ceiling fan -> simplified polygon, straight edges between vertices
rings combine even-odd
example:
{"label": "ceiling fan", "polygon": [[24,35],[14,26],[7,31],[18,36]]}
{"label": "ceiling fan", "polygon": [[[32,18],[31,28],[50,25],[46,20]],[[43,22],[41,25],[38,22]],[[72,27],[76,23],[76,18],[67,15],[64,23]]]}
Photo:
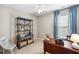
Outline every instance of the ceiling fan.
{"label": "ceiling fan", "polygon": [[37,13],[40,14],[46,11],[48,11],[48,9],[46,9],[46,7],[47,5],[42,4],[38,4],[37,7]]}

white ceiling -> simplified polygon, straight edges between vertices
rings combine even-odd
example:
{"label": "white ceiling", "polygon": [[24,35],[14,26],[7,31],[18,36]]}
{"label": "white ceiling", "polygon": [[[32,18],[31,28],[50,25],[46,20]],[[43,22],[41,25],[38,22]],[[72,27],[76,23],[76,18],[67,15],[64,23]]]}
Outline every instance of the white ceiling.
{"label": "white ceiling", "polygon": [[[11,8],[15,9],[19,11],[29,13],[34,15],[37,16],[48,13],[48,12],[57,10],[65,8],[72,6],[72,5],[67,4],[69,5],[64,4],[66,5],[54,4],[42,4],[41,3],[39,8],[38,6],[39,4],[5,4],[5,6],[7,6]],[[40,8],[44,10],[45,11],[40,14],[38,14],[38,9]]]}

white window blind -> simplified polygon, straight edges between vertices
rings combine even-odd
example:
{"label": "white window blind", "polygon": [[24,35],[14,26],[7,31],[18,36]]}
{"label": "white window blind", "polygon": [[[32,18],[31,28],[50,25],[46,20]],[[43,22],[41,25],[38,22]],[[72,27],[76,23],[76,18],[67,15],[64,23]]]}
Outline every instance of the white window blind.
{"label": "white window blind", "polygon": [[58,18],[58,38],[61,39],[61,38],[64,39],[66,38],[66,34],[67,36],[69,32],[68,19],[68,14],[64,14],[66,15],[59,15]]}

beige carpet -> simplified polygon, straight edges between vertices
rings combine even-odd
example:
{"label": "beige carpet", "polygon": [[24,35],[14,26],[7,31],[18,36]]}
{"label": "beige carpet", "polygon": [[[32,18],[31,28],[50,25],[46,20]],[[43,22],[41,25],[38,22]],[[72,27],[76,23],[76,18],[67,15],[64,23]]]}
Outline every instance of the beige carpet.
{"label": "beige carpet", "polygon": [[31,44],[20,49],[14,49],[14,54],[43,54],[43,40],[41,40],[37,39],[36,41],[35,39],[35,42]]}

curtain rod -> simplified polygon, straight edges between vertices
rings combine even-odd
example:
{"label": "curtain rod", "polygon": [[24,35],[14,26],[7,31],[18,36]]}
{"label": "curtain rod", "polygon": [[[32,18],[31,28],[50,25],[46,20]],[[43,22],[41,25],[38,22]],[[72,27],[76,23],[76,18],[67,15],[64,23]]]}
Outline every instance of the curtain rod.
{"label": "curtain rod", "polygon": [[77,4],[72,6],[62,9],[53,11],[53,12],[58,11],[64,10],[74,6],[77,6],[78,8],[79,4]]}

